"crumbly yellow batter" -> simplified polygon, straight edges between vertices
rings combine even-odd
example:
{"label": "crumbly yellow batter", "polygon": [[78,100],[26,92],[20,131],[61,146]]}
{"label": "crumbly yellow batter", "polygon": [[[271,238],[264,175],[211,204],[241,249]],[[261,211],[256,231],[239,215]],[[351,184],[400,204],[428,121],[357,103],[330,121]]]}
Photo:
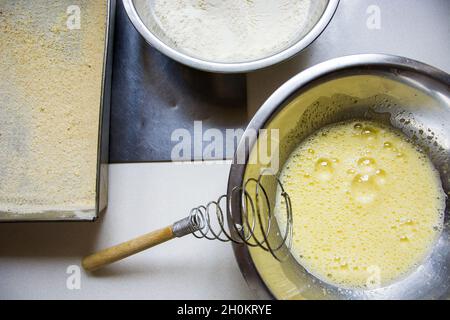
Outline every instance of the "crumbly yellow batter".
{"label": "crumbly yellow batter", "polygon": [[0,164],[0,214],[41,214],[45,211],[71,211],[91,214],[95,207],[97,151],[106,17],[106,0],[81,0],[76,2],[81,12],[81,28],[72,30],[67,27],[67,20],[74,11],[67,13],[68,7],[74,4],[71,0],[54,1],[46,0],[0,0]]}
{"label": "crumbly yellow batter", "polygon": [[[408,274],[424,261],[442,227],[445,204],[445,196],[438,173],[427,156],[406,138],[403,134],[383,125],[366,121],[352,121],[326,127],[311,136],[294,151],[283,168],[281,179],[292,201],[294,228],[292,254],[308,271],[324,281],[343,287],[361,288],[384,286]],[[285,225],[284,215],[279,214],[280,224]],[[284,205],[279,203],[278,209]]]}

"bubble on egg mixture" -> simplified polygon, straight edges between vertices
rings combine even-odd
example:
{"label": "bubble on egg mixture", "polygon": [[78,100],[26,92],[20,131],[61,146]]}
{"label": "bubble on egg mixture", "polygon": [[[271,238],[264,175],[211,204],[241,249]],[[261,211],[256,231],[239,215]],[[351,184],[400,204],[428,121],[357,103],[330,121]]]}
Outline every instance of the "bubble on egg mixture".
{"label": "bubble on egg mixture", "polygon": [[[419,266],[428,255],[442,229],[445,206],[445,196],[438,173],[427,156],[401,133],[387,126],[368,121],[349,121],[323,128],[308,138],[291,154],[282,171],[281,179],[292,201],[294,227],[292,252],[295,258],[310,272],[322,280],[342,287],[361,288],[373,288],[374,270],[379,270],[380,285],[384,286],[405,276]],[[281,227],[285,227],[282,204],[278,203],[275,210]]]}
{"label": "bubble on egg mixture", "polygon": [[318,179],[325,181],[331,180],[332,177],[334,172],[333,166],[333,162],[331,160],[324,158],[322,158],[316,161],[315,170],[316,175]]}

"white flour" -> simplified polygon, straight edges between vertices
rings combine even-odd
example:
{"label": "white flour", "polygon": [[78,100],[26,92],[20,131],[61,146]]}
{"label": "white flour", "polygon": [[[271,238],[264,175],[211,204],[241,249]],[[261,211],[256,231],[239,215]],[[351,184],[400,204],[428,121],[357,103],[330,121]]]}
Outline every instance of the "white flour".
{"label": "white flour", "polygon": [[186,53],[207,60],[222,62],[241,62],[266,57],[285,49],[300,37],[307,21],[311,0],[154,0],[154,14],[165,34],[177,47]]}

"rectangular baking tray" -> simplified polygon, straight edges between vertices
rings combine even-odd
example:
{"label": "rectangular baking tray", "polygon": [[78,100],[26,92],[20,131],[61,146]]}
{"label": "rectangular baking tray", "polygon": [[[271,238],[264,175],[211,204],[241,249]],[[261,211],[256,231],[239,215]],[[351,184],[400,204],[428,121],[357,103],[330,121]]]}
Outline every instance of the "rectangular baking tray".
{"label": "rectangular baking tray", "polygon": [[104,48],[103,67],[102,78],[99,128],[98,137],[97,158],[96,181],[96,198],[95,215],[91,218],[85,218],[77,216],[74,212],[56,212],[60,217],[51,217],[52,215],[15,214],[11,213],[7,215],[0,216],[0,223],[19,222],[60,222],[95,221],[103,211],[107,208],[108,200],[108,174],[109,152],[110,107],[111,103],[111,87],[113,54],[113,46],[115,18],[116,0],[107,0],[106,30]]}

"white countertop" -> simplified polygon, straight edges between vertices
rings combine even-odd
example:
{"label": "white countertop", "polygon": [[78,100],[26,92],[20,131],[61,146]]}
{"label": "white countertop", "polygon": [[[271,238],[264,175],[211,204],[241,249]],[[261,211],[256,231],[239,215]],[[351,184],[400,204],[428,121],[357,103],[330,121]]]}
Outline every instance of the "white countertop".
{"label": "white countertop", "polygon": [[[166,299],[239,299],[253,298],[239,270],[231,249],[231,245],[188,237],[174,240],[109,267],[95,275],[81,274],[81,288],[77,290],[68,290],[66,283],[69,276],[66,272],[69,266],[80,264],[81,257],[95,250],[103,248],[170,224],[186,216],[192,207],[214,200],[225,191],[229,166],[206,163],[194,165],[186,164],[153,163],[112,165],[110,172],[110,195],[109,207],[105,215],[96,223],[42,224],[0,224],[0,299],[18,298],[95,299],[103,298]],[[270,93],[283,82],[306,67],[333,57],[358,53],[387,53],[400,55],[419,60],[450,72],[450,43],[447,38],[450,33],[450,2],[446,0],[342,0],[335,18],[319,39],[299,56],[282,65],[254,73],[248,77],[250,116]],[[366,26],[368,15],[366,11],[370,4],[379,6],[381,14],[381,30],[368,30]]]}
{"label": "white countertop", "polygon": [[166,243],[104,269],[94,275],[81,273],[80,290],[71,290],[67,288],[66,282],[70,275],[66,273],[69,266],[75,265],[79,266],[81,257],[91,252],[132,238],[170,224],[187,216],[191,208],[215,199],[225,192],[229,168],[229,164],[182,164],[155,163],[151,164],[132,164],[110,165],[110,198],[108,212],[96,223],[72,223],[8,224],[0,225],[0,299],[156,299],[252,299],[253,295],[247,287],[234,258],[231,245],[200,239],[189,236]]}

